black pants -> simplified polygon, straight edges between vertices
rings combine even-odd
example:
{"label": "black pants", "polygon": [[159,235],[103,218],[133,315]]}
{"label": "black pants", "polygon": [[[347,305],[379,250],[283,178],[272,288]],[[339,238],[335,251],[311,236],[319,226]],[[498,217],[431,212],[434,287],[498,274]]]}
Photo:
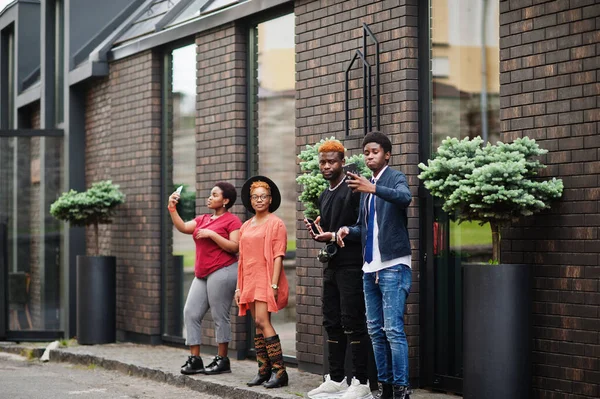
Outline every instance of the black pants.
{"label": "black pants", "polygon": [[328,356],[329,366],[329,373],[333,381],[341,381],[345,376],[344,368],[346,349],[349,340],[351,346],[352,360],[352,375],[363,384],[367,382],[367,370],[370,342],[366,327],[366,319],[362,277],[363,273],[360,267],[345,267],[326,267],[324,271],[323,285],[323,323],[328,335],[329,352]]}

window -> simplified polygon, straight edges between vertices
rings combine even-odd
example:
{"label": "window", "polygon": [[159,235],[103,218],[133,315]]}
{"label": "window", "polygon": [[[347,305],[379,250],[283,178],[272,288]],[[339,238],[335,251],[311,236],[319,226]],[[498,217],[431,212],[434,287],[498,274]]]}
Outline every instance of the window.
{"label": "window", "polygon": [[249,46],[250,77],[249,75],[250,89],[249,113],[250,117],[249,142],[250,175],[259,174],[269,177],[278,185],[282,195],[281,207],[275,212],[285,223],[288,235],[287,255],[284,261],[284,270],[290,285],[289,304],[285,309],[273,315],[272,321],[281,340],[284,355],[295,356],[296,329],[295,287],[296,211],[296,185],[294,177],[296,173],[295,118],[295,71],[294,14],[289,14],[259,24],[250,29]]}
{"label": "window", "polygon": [[[164,97],[165,116],[164,134],[166,134],[166,159],[167,177],[165,199],[179,186],[184,186],[178,211],[184,221],[195,219],[196,197],[196,154],[195,131],[196,83],[196,46],[192,44],[172,51],[165,56],[165,74]],[[195,245],[191,235],[182,234],[173,225],[168,214],[166,224],[168,231],[162,233],[167,236],[166,271],[166,284],[164,310],[164,334],[175,337],[185,337],[185,330],[183,326],[183,309],[194,274],[195,252]]]}

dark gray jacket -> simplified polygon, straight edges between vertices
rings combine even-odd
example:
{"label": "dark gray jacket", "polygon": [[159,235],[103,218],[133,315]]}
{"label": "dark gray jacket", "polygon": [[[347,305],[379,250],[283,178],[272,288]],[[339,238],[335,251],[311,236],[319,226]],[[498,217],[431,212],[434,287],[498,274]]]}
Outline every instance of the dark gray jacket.
{"label": "dark gray jacket", "polygon": [[[405,175],[401,172],[392,169],[388,166],[376,183],[376,203],[379,249],[382,261],[386,261],[411,254],[411,249],[407,226],[407,209],[412,199]],[[362,192],[358,219],[356,224],[349,227],[350,232],[347,238],[357,241],[360,237],[363,249],[363,259],[367,235],[368,199],[368,194]]]}

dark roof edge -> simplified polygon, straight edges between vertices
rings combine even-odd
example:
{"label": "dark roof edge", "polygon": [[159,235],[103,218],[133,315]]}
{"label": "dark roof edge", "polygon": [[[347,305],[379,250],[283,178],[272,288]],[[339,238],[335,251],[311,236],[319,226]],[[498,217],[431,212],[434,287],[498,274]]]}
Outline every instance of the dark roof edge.
{"label": "dark roof edge", "polygon": [[136,10],[142,6],[144,0],[134,0],[102,28],[99,33],[93,37],[76,51],[72,58],[73,64],[75,68],[86,59],[97,46],[102,42],[103,38],[111,36],[111,33],[120,28],[124,21],[128,20],[128,17],[135,13]]}
{"label": "dark roof edge", "polygon": [[74,70],[70,71],[68,77],[70,86],[83,82],[89,78],[94,77],[107,76],[109,72],[108,64],[107,62],[97,61],[96,62],[88,61],[76,67]]}
{"label": "dark roof edge", "polygon": [[251,0],[231,7],[219,12],[207,15],[194,20],[139,39],[121,46],[113,48],[108,54],[109,61],[122,59],[141,52],[190,36],[194,36],[197,34],[254,14],[285,4],[293,2],[290,0]]}
{"label": "dark roof edge", "polygon": [[131,13],[130,17],[125,20],[114,32],[103,41],[90,53],[89,60],[91,62],[105,62],[107,59],[107,54],[110,50],[115,40],[123,34],[132,24],[142,14],[153,4],[153,0],[145,0],[143,4],[136,11]]}

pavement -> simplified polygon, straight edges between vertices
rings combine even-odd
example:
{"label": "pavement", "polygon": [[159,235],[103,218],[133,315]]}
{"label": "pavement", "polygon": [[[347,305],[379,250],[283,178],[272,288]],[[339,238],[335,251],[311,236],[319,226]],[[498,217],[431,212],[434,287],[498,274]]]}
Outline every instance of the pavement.
{"label": "pavement", "polygon": [[[60,347],[50,352],[50,361],[86,365],[92,364],[110,370],[115,370],[128,375],[145,378],[179,387],[184,387],[192,390],[226,398],[247,399],[290,399],[307,398],[307,392],[318,386],[322,381],[322,376],[302,371],[292,367],[288,367],[290,382],[286,388],[268,389],[261,387],[247,387],[246,383],[256,374],[257,368],[255,361],[230,359],[232,373],[217,375],[200,375],[186,376],[179,373],[180,367],[184,364],[188,354],[185,349],[166,346],[152,346],[129,343],[121,343],[101,345],[79,345],[70,340],[68,346]],[[0,342],[0,351],[21,355],[31,359],[40,359],[48,343],[22,343]],[[411,394],[411,399],[458,399],[456,395],[439,393],[418,389]],[[203,355],[204,364],[210,363],[210,356]]]}

